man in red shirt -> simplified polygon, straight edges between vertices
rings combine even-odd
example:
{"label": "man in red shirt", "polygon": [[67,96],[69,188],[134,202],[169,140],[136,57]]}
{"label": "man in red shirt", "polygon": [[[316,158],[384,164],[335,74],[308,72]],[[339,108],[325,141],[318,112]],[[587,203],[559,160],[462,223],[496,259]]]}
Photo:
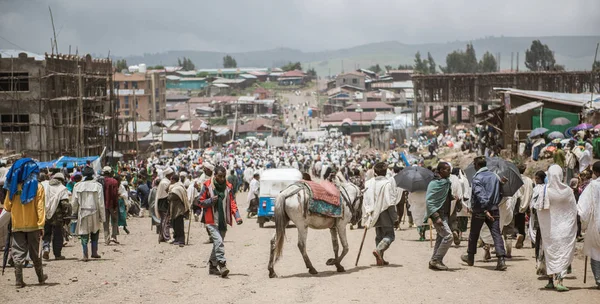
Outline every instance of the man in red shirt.
{"label": "man in red shirt", "polygon": [[[119,193],[118,195],[119,183],[112,176],[112,168],[109,166],[105,166],[102,171],[103,177],[99,181],[103,186],[106,219],[103,224],[104,232],[105,244],[108,245],[112,242],[119,244],[117,240],[117,235],[119,234],[118,227],[118,212],[119,208],[118,201]],[[112,231],[110,230],[112,225]]]}
{"label": "man in red shirt", "polygon": [[217,166],[214,172],[214,177],[203,183],[198,206],[205,209],[205,223],[213,244],[213,249],[209,261],[209,274],[219,275],[224,278],[228,275],[229,271],[226,266],[226,260],[224,254],[224,240],[227,229],[227,225],[232,225],[232,216],[234,216],[238,225],[242,224],[242,220],[239,214],[233,194],[233,188],[231,184],[226,181],[226,169],[221,166]]}

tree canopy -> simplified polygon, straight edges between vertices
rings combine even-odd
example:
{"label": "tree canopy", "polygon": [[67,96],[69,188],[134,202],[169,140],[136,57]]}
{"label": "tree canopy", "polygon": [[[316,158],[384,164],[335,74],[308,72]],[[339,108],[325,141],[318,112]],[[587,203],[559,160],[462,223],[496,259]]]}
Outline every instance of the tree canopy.
{"label": "tree canopy", "polygon": [[479,72],[487,73],[488,72],[494,72],[498,71],[498,66],[495,58],[491,53],[487,52],[483,55],[483,56],[481,60],[479,62]]}
{"label": "tree canopy", "polygon": [[377,74],[381,73],[382,70],[379,64],[376,64],[371,66],[367,69]]}
{"label": "tree canopy", "polygon": [[[421,56],[420,52],[415,53],[414,67],[414,71],[415,73],[426,74],[435,74],[437,73],[436,68],[436,64],[432,56],[428,51],[427,55],[428,59],[422,59]],[[399,69],[401,69],[400,66]]]}
{"label": "tree canopy", "polygon": [[121,59],[123,60],[117,60],[115,64],[116,71],[119,72],[120,72],[125,69],[125,70],[128,69],[128,65],[125,59]]}
{"label": "tree canopy", "polygon": [[191,59],[184,57],[183,56],[183,60],[179,58],[178,59],[178,65],[180,68],[181,66],[184,71],[188,71],[195,70],[195,66],[191,60]]}
{"label": "tree canopy", "polygon": [[498,71],[498,65],[495,57],[487,51],[478,63],[475,50],[472,44],[470,42],[466,47],[465,51],[461,50],[456,50],[446,56],[446,67],[439,67],[443,72],[448,74],[455,73],[476,73],[480,72],[485,73]]}
{"label": "tree canopy", "polygon": [[554,54],[546,44],[542,44],[540,40],[533,40],[530,49],[526,50],[525,55],[525,65],[529,70],[534,71],[552,70],[555,69],[556,62],[554,56]]}
{"label": "tree canopy", "polygon": [[235,59],[231,56],[229,55],[225,55],[227,56],[223,57],[223,67],[226,68],[237,68],[237,63]]}
{"label": "tree canopy", "polygon": [[302,70],[302,66],[300,62],[294,62],[296,63],[288,62],[289,63],[281,67],[282,70],[287,72],[288,71],[298,70]]}

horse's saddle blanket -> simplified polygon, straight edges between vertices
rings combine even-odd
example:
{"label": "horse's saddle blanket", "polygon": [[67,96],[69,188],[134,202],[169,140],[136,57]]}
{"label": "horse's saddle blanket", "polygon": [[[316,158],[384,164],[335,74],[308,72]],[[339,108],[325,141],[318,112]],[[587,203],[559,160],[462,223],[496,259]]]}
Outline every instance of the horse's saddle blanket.
{"label": "horse's saddle blanket", "polygon": [[312,199],[317,201],[321,201],[335,206],[340,206],[340,192],[334,184],[330,182],[326,181],[322,181],[318,183],[311,181],[303,181],[303,183],[307,184],[311,190],[312,194]]}
{"label": "horse's saddle blanket", "polygon": [[337,218],[342,217],[342,208],[340,204],[336,205],[333,205],[327,202],[322,201],[314,199],[308,201],[308,210],[312,213],[316,213],[328,217],[332,217]]}

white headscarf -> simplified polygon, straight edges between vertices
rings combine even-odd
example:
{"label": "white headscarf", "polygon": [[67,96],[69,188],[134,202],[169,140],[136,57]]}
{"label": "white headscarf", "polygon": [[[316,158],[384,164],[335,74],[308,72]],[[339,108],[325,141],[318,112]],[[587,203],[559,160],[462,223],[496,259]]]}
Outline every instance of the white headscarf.
{"label": "white headscarf", "polygon": [[563,178],[563,172],[561,167],[557,165],[553,165],[549,167],[547,174],[548,183],[546,188],[547,190],[547,195],[550,201],[565,201],[570,200],[573,195],[573,190],[567,185],[562,182]]}

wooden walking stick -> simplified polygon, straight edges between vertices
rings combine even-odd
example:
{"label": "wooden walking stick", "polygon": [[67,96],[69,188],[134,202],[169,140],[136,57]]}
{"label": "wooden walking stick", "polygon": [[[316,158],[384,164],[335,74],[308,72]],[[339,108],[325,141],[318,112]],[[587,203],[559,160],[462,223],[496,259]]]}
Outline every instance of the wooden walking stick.
{"label": "wooden walking stick", "polygon": [[584,270],[584,274],[583,283],[586,284],[587,274],[588,257],[587,255],[585,258]]}
{"label": "wooden walking stick", "polygon": [[430,219],[429,223],[430,233],[429,232],[430,240],[430,247],[433,248],[432,230],[433,229],[432,226],[432,222]]}
{"label": "wooden walking stick", "polygon": [[367,233],[368,227],[368,225],[366,225],[364,231],[362,239],[359,250],[355,264],[355,268],[357,266],[361,253],[365,239]]}

